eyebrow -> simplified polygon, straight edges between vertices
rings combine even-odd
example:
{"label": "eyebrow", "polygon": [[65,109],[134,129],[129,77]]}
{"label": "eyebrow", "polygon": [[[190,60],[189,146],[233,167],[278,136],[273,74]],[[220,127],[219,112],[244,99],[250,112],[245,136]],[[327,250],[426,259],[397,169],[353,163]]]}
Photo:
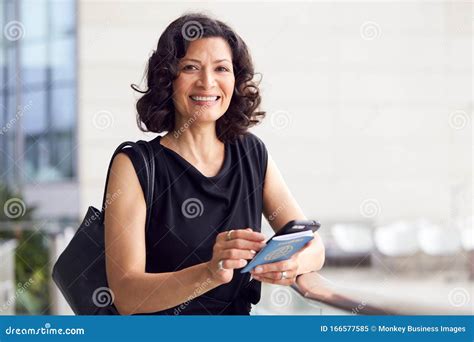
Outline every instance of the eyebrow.
{"label": "eyebrow", "polygon": [[[182,61],[192,61],[197,63],[201,63],[201,61],[196,59],[188,58],[184,58],[180,61],[184,62]],[[212,62],[216,64],[224,61],[231,63],[231,61],[227,59],[218,59],[220,60],[214,60],[216,61]]]}

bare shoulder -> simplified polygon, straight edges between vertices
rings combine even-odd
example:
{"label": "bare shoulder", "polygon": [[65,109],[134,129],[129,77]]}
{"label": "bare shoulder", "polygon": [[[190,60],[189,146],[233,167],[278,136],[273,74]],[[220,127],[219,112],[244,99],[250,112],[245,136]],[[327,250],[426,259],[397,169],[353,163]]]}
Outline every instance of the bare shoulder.
{"label": "bare shoulder", "polygon": [[107,198],[114,198],[113,203],[108,203],[106,214],[107,219],[107,211],[114,216],[121,216],[125,213],[131,213],[131,211],[142,212],[146,206],[143,194],[138,177],[132,162],[128,155],[124,153],[118,153],[115,157],[112,163],[107,190]]}
{"label": "bare shoulder", "polygon": [[134,178],[134,176],[137,177],[134,168],[132,161],[126,153],[121,152],[116,155],[112,163],[111,172],[110,177],[118,178],[126,180],[130,180]]}

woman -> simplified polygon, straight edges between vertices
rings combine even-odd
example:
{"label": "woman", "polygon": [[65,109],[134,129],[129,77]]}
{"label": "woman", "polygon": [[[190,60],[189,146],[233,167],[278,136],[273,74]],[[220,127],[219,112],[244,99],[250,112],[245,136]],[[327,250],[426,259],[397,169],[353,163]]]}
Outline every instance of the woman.
{"label": "woman", "polygon": [[142,130],[165,134],[150,141],[155,154],[156,170],[156,185],[150,225],[145,232],[146,206],[142,189],[145,185],[139,158],[128,148],[114,159],[107,192],[121,194],[107,207],[105,220],[108,282],[115,297],[115,305],[121,314],[250,314],[251,305],[259,302],[261,283],[292,285],[297,275],[320,269],[324,261],[324,247],[319,235],[289,260],[265,265],[251,273],[241,274],[240,270],[264,245],[265,236],[260,232],[262,212],[275,231],[292,219],[306,219],[287,187],[262,141],[246,130],[260,121],[264,113],[257,110],[261,100],[257,85],[253,83],[254,70],[247,47],[240,37],[224,23],[200,14],[188,14],[177,19],[166,28],[149,60],[147,74],[147,89],[137,103],[138,121]]}

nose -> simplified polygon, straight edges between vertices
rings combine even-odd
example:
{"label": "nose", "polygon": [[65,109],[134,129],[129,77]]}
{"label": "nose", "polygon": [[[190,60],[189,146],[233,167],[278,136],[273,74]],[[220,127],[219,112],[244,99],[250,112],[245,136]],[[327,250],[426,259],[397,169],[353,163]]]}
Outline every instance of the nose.
{"label": "nose", "polygon": [[216,83],[212,70],[208,69],[209,68],[204,68],[201,73],[198,81],[198,85],[206,89],[210,89],[214,87]]}

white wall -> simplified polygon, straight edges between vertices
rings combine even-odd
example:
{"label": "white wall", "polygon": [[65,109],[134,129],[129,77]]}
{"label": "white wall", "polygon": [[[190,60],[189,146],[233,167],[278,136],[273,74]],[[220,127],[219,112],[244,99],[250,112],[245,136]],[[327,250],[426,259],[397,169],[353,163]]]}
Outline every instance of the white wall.
{"label": "white wall", "polygon": [[264,140],[307,216],[327,220],[358,220],[362,218],[361,205],[366,199],[374,199],[379,211],[374,220],[385,222],[400,218],[426,217],[435,220],[444,220],[455,212],[472,216],[472,17],[471,4],[458,2],[432,3],[417,1],[410,2],[334,3],[179,3],[148,1],[83,1],[79,5],[79,58],[80,62],[79,121],[81,205],[83,214],[89,204],[100,205],[107,164],[113,150],[121,141],[145,137],[136,129],[134,104],[137,97],[129,87],[131,82],[140,82],[151,50],[155,48],[159,36],[167,25],[185,11],[204,10],[234,27],[250,47],[257,71],[262,72],[263,109],[269,113],[266,121],[253,131]]}

